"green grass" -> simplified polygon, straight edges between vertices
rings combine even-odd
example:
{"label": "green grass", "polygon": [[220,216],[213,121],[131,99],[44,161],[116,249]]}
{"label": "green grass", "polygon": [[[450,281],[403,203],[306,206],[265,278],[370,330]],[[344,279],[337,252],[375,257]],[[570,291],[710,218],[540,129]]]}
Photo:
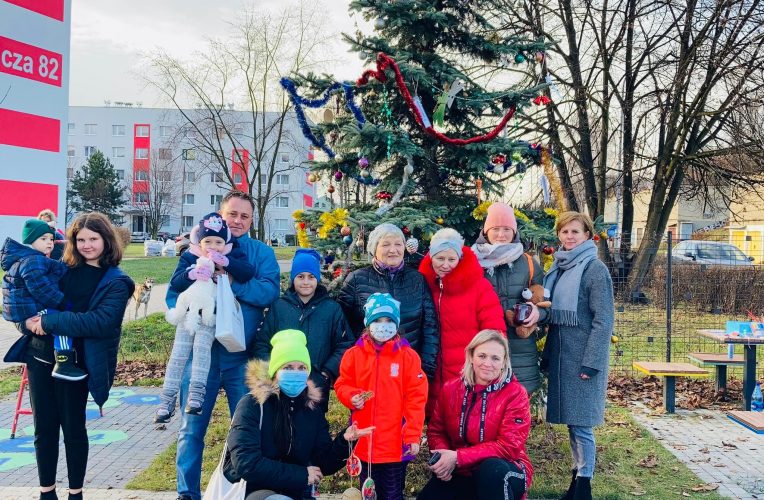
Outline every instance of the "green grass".
{"label": "green grass", "polygon": [[132,361],[144,361],[148,363],[166,364],[169,359],[175,332],[175,327],[166,322],[162,313],[153,313],[146,318],[128,322],[123,327],[120,343],[119,362]]}
{"label": "green grass", "polygon": [[144,247],[143,243],[131,243],[125,248],[123,256],[126,258],[146,258],[144,255]]}
{"label": "green grass", "polygon": [[290,260],[293,258],[296,251],[298,247],[294,246],[289,247],[273,247],[274,252],[276,256],[277,260]]}
{"label": "green grass", "polygon": [[22,367],[18,366],[13,367],[0,370],[0,398],[7,396],[11,394],[16,394],[18,391],[21,379],[21,375]]}
{"label": "green grass", "polygon": [[153,277],[156,284],[168,283],[178,263],[178,257],[150,257],[146,258],[140,258],[123,260],[119,267],[137,283],[143,282],[146,277]]}

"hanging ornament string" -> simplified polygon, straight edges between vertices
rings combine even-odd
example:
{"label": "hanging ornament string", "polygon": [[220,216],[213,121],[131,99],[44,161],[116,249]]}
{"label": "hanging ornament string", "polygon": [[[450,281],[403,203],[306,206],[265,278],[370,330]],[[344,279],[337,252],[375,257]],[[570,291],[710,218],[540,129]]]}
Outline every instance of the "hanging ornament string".
{"label": "hanging ornament string", "polygon": [[401,184],[389,202],[381,206],[376,210],[375,214],[379,216],[383,215],[390,210],[395,207],[402,197],[411,175],[414,170],[413,158],[409,156],[407,159],[407,164],[404,168],[404,172]]}
{"label": "hanging ornament string", "polygon": [[442,142],[451,145],[461,146],[469,144],[485,142],[492,140],[498,135],[515,113],[516,107],[512,105],[497,126],[492,130],[485,134],[465,139],[449,137],[435,130],[432,125],[426,126],[421,113],[409,91],[406,85],[402,74],[398,66],[395,61],[384,53],[380,52],[377,57],[376,65],[376,69],[369,69],[363,72],[361,77],[357,81],[357,86],[368,84],[370,78],[374,78],[384,84],[387,80],[384,70],[391,69],[395,74],[396,84],[401,95],[407,104],[411,112],[415,117],[417,123],[424,131]]}

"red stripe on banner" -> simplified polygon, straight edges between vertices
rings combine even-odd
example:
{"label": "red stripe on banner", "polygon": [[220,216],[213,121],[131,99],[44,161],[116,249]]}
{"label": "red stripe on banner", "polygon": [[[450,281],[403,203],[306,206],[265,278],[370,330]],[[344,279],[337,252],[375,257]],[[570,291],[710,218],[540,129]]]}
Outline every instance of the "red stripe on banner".
{"label": "red stripe on banner", "polygon": [[36,81],[55,86],[62,87],[63,58],[61,54],[27,44],[8,38],[0,36],[0,72],[27,79]]}
{"label": "red stripe on banner", "polygon": [[3,194],[0,197],[0,215],[5,216],[23,216],[36,217],[41,210],[48,208],[57,211],[58,203],[58,185],[6,180],[0,180],[0,190]]}
{"label": "red stripe on banner", "polygon": [[64,0],[4,0],[8,3],[16,5],[20,7],[43,15],[59,21],[64,21]]}
{"label": "red stripe on banner", "polygon": [[26,113],[0,108],[0,144],[54,152],[60,152],[60,120]]}

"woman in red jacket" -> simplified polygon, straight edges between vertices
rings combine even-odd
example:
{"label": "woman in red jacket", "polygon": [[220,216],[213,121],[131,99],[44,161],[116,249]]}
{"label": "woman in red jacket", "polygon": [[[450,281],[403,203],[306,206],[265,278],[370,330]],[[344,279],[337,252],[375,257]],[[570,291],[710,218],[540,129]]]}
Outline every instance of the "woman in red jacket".
{"label": "woman in red jacket", "polygon": [[476,256],[469,247],[464,246],[464,240],[456,230],[444,227],[432,236],[429,252],[420,263],[419,271],[425,278],[432,293],[440,325],[441,337],[441,345],[436,364],[435,378],[430,388],[426,415],[431,415],[439,393],[444,384],[451,380],[460,378],[462,368],[464,364],[464,349],[477,332],[488,329],[501,331],[504,335],[506,328],[504,313],[497,295],[491,284],[485,277]]}
{"label": "woman in red jacket", "polygon": [[530,429],[530,407],[527,393],[512,373],[507,341],[502,332],[493,330],[483,330],[476,335],[466,348],[466,359],[461,378],[447,383],[442,389],[428,427],[428,439],[431,453],[439,455],[439,459],[430,468],[434,474],[417,498],[421,500],[440,500],[474,498],[484,500],[503,499],[516,500],[525,498],[531,483],[533,470],[525,448]]}

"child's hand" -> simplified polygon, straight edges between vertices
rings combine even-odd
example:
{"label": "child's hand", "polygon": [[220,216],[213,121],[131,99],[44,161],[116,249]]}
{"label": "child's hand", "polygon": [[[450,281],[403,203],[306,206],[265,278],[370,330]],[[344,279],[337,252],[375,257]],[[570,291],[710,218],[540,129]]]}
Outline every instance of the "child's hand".
{"label": "child's hand", "polygon": [[359,410],[363,408],[366,400],[361,393],[359,393],[351,398],[351,403],[353,407]]}
{"label": "child's hand", "polygon": [[208,253],[209,259],[213,261],[217,265],[223,267],[227,267],[229,264],[229,259],[225,256],[218,252],[211,249]]}
{"label": "child's hand", "polygon": [[407,451],[403,454],[406,455],[415,457],[418,453],[420,449],[420,447],[419,443],[411,443],[407,445]]}
{"label": "child's hand", "polygon": [[207,266],[202,266],[200,267],[195,267],[189,271],[188,276],[190,280],[208,281],[212,278],[212,273]]}
{"label": "child's hand", "polygon": [[308,484],[318,484],[323,477],[323,475],[320,468],[315,466],[307,466],[308,476]]}

